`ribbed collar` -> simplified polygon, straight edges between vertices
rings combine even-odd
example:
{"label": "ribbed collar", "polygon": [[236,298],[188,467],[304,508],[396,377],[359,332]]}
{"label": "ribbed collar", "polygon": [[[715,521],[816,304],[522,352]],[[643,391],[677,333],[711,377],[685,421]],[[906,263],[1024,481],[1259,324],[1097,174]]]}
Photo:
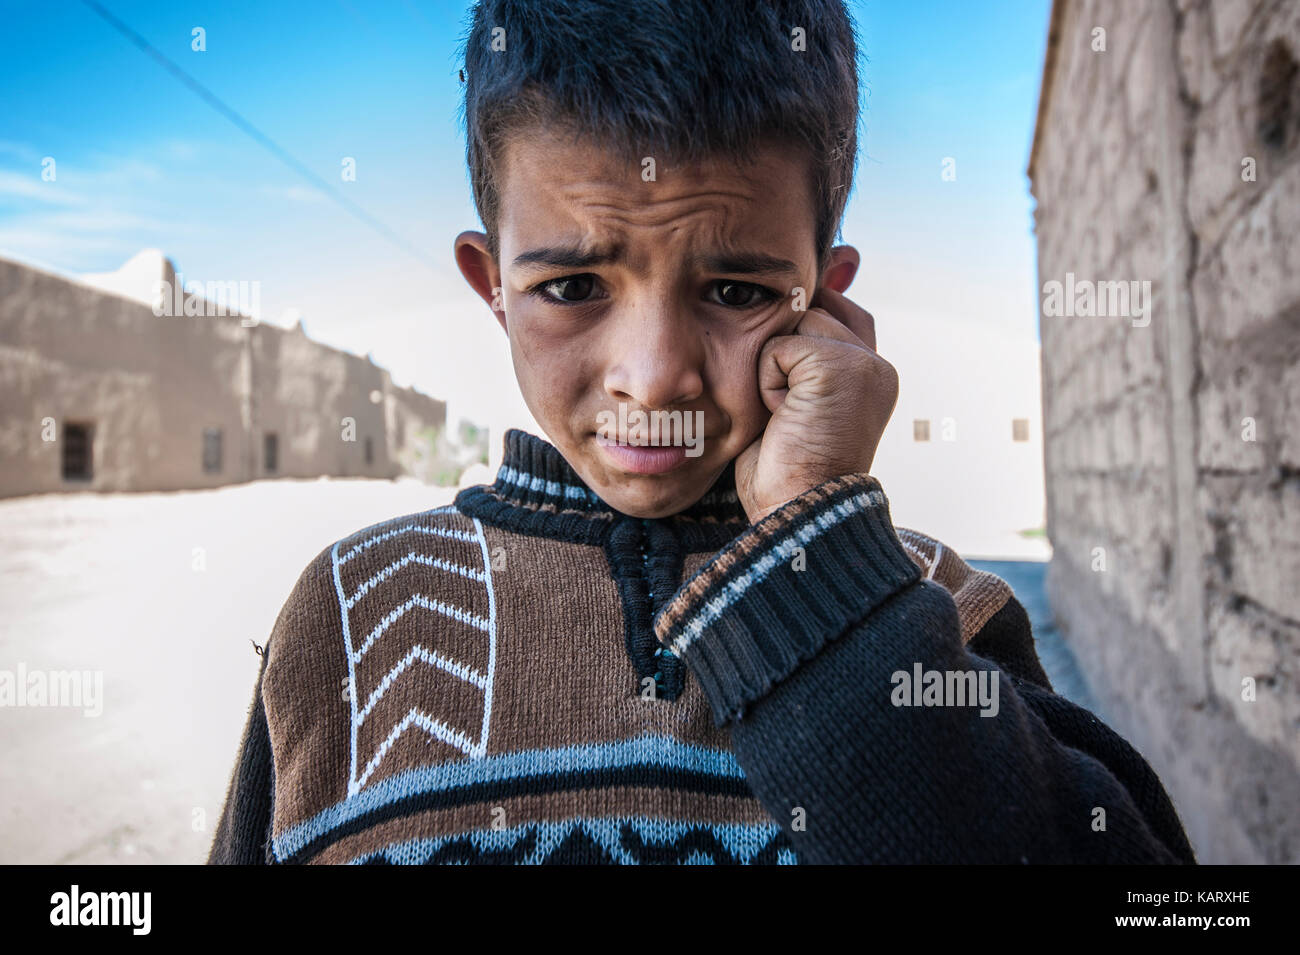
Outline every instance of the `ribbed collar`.
{"label": "ribbed collar", "polygon": [[[519,429],[509,429],[504,436],[504,456],[494,483],[465,489],[458,494],[455,504],[462,512],[527,533],[557,535],[568,539],[595,542],[606,528],[619,519],[632,519],[616,510],[589,488],[556,447],[539,437]],[[695,539],[698,535],[689,531],[691,525],[728,525],[724,535],[710,532],[699,542],[710,547],[715,539],[728,540],[749,523],[735,491],[734,465],[729,463],[711,489],[696,504],[665,520]]]}

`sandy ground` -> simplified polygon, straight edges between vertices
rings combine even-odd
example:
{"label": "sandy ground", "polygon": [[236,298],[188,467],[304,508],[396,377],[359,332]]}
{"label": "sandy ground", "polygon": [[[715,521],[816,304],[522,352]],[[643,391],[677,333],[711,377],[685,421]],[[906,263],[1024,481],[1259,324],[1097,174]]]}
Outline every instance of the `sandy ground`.
{"label": "sandy ground", "polygon": [[[210,491],[138,494],[38,496],[0,502],[0,669],[103,671],[103,712],[97,717],[72,708],[33,707],[0,709],[0,863],[202,862],[206,857],[256,680],[258,659],[249,640],[263,644],[282,605],[307,562],[333,541],[373,522],[446,504],[456,491],[403,481],[265,481]],[[204,548],[206,571],[193,570],[195,547]]]}
{"label": "sandy ground", "polygon": [[[303,567],[326,545],[369,524],[448,503],[456,491],[407,481],[324,480],[270,481],[213,490],[168,493],[43,495],[0,502],[0,670],[102,671],[102,714],[93,716],[69,707],[5,706],[0,713],[0,863],[199,863],[206,858],[254,687],[259,661],[249,641],[262,644]],[[1026,577],[1016,588],[1040,586],[1047,544],[1010,535],[966,541],[950,533],[943,540],[962,553],[1019,559]],[[202,548],[206,569],[194,568],[194,548]]]}

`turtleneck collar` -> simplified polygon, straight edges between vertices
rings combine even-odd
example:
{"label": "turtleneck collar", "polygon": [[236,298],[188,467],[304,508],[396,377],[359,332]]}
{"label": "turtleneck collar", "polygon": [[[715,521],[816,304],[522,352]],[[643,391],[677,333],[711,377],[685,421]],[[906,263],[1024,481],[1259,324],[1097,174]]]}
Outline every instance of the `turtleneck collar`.
{"label": "turtleneck collar", "polygon": [[[615,510],[587,486],[556,447],[539,437],[519,429],[509,429],[504,436],[504,456],[494,483],[465,489],[458,494],[455,505],[463,512],[523,532],[594,542],[601,538],[603,529],[620,520],[636,520]],[[711,489],[694,505],[661,521],[673,524],[680,531],[695,525],[727,525],[723,541],[735,536],[749,522],[735,491],[734,466],[730,462]],[[707,532],[705,546],[710,546],[718,534]]]}

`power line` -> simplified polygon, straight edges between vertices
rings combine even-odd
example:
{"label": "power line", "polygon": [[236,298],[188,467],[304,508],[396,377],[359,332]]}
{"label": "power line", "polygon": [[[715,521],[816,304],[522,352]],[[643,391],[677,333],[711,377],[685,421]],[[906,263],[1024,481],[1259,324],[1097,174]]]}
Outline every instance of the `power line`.
{"label": "power line", "polygon": [[152,45],[142,36],[94,0],[82,0],[92,10],[214,109],[351,214],[407,253],[416,258],[432,270],[437,271],[433,261],[421,250],[337,190],[256,127]]}

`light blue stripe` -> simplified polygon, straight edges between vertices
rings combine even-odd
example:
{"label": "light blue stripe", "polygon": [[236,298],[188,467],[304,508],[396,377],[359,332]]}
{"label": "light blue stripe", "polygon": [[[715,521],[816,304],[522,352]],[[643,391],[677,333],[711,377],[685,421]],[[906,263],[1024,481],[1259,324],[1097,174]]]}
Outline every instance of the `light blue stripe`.
{"label": "light blue stripe", "polygon": [[486,585],[489,610],[489,659],[484,690],[485,696],[483,718],[478,746],[473,755],[481,758],[486,751],[489,734],[494,696],[497,642],[497,612],[489,551],[482,525],[476,516],[473,521],[480,546],[480,550],[483,561],[483,579]]}
{"label": "light blue stripe", "polygon": [[547,480],[515,469],[503,464],[498,473],[498,479],[508,484],[524,488],[535,492],[542,491],[548,496],[564,500],[573,499],[599,505],[604,503],[595,493],[586,488]]}
{"label": "light blue stripe", "polygon": [[479,758],[470,758],[406,770],[364,787],[361,791],[294,826],[272,840],[276,858],[284,860],[315,839],[346,822],[408,796],[477,784],[538,775],[622,767],[639,763],[712,774],[724,778],[745,778],[732,752],[685,744],[671,737],[647,735],[614,743],[595,743],[561,748],[522,751]]}
{"label": "light blue stripe", "polygon": [[675,655],[682,657],[700,634],[740,600],[747,590],[767,577],[777,565],[788,562],[798,548],[806,545],[823,533],[869,507],[884,506],[885,500],[880,491],[868,491],[843,501],[820,513],[793,533],[768,546],[757,558],[752,558],[751,567],[730,581],[691,618],[685,622],[670,648]]}
{"label": "light blue stripe", "polygon": [[355,663],[352,652],[349,611],[341,579],[339,553],[340,540],[335,542],[331,551],[333,577],[340,609],[342,634],[345,642],[345,651],[348,664],[348,693],[350,713],[349,769],[348,790],[350,794],[356,785],[357,729],[357,708],[355,670]]}
{"label": "light blue stripe", "polygon": [[[377,852],[369,852],[349,864],[360,864],[364,859],[380,856],[395,864],[422,864],[434,853],[450,842],[467,838],[480,851],[504,851],[514,845],[531,830],[536,833],[536,845],[520,864],[539,864],[552,854],[578,826],[620,864],[635,864],[637,859],[622,846],[622,828],[630,823],[644,842],[651,846],[674,843],[690,830],[704,829],[711,833],[726,850],[744,863],[749,863],[781,831],[775,822],[753,823],[712,824],[682,820],[635,816],[631,817],[578,817],[557,821],[538,821],[500,830],[485,829],[435,838],[417,839],[392,844]],[[797,864],[797,858],[791,850],[783,847],[778,852],[778,864]],[[682,864],[689,864],[694,861],[713,863],[698,851],[691,854]]]}

